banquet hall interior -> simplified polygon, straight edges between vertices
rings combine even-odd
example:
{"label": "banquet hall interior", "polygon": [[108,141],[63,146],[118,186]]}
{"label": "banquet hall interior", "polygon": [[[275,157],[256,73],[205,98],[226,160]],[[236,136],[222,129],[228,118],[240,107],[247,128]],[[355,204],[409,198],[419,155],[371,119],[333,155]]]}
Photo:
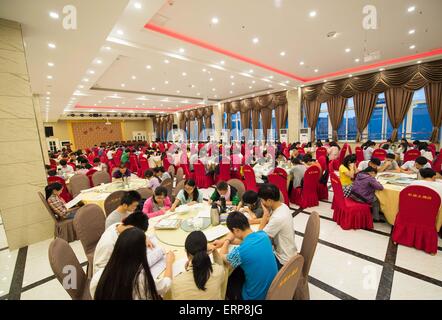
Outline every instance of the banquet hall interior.
{"label": "banquet hall interior", "polygon": [[[212,262],[220,254],[224,281],[220,291],[209,286],[218,269],[214,268],[206,289],[194,292],[219,291],[216,299],[232,299],[238,268],[247,275],[241,293],[243,299],[336,300],[442,300],[442,130],[442,0],[241,0],[70,0],[0,0],[0,170],[4,178],[0,182],[0,300],[69,300],[94,299],[104,298],[105,276],[109,277],[110,263],[96,273],[97,252],[112,217],[118,229],[138,213],[149,222],[146,241],[162,254],[156,265],[148,265],[155,279],[170,279],[169,290],[157,290],[164,300],[189,298],[178,288],[188,270],[190,236],[204,234]],[[265,234],[262,240],[276,257],[268,267],[272,276],[261,293],[249,293],[251,269],[240,259],[250,242],[234,224],[245,216],[254,236]],[[63,288],[63,263],[75,265],[79,289]],[[116,256],[126,230],[121,232],[110,260]],[[255,210],[246,198],[252,193],[258,198]],[[171,202],[159,206],[157,196]],[[282,209],[287,209],[289,219],[284,223]],[[290,272],[293,280],[282,279]],[[187,203],[190,193],[195,201]],[[157,209],[152,215],[149,205]],[[278,200],[272,195],[279,190]]]}

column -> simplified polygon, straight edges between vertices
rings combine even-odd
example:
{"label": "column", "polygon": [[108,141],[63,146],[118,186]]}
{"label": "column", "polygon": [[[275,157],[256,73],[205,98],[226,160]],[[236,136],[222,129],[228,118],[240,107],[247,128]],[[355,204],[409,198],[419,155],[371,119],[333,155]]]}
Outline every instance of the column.
{"label": "column", "polygon": [[300,88],[288,91],[287,90],[288,113],[288,139],[289,143],[293,143],[299,141],[299,129],[301,126],[302,119],[301,118],[301,89]]}
{"label": "column", "polygon": [[10,251],[54,236],[54,224],[52,218],[46,210],[37,194],[38,191],[43,192],[46,184],[46,176],[42,151],[46,149],[42,147],[40,133],[38,125],[39,110],[34,107],[26,61],[20,24],[16,22],[0,19],[0,150],[0,171],[4,178],[0,179],[0,210]]}
{"label": "column", "polygon": [[214,127],[215,133],[215,141],[219,141],[219,140],[221,136],[221,132],[223,128],[223,112],[222,105],[223,104],[219,103],[213,106],[214,121],[215,129]]}

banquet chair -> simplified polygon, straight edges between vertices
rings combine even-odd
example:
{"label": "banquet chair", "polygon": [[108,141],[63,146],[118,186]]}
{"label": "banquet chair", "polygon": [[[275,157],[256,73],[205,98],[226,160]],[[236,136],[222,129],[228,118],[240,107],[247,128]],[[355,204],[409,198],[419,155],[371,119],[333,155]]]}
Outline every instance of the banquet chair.
{"label": "banquet chair", "polygon": [[149,168],[148,160],[146,158],[142,157],[141,157],[139,161],[140,163],[139,169],[137,174],[139,178],[144,178],[144,173],[145,175],[146,170],[150,169]]}
{"label": "banquet chair", "polygon": [[103,210],[97,204],[87,204],[77,210],[73,222],[76,233],[84,249],[88,262],[87,272],[88,278],[91,278],[93,274],[93,260],[95,248],[105,230],[105,218]]}
{"label": "banquet chair", "polygon": [[360,162],[364,161],[364,156],[362,148],[358,146],[358,147],[355,148],[356,162],[356,166],[358,166]]}
{"label": "banquet chair", "polygon": [[399,197],[399,210],[394,223],[392,235],[392,240],[396,243],[422,250],[431,254],[436,254],[438,249],[438,237],[436,227],[436,218],[438,214],[441,202],[441,198],[437,192],[427,187],[421,186],[408,186],[401,191]]}
{"label": "banquet chair", "polygon": [[316,149],[316,159],[319,159],[321,157],[327,157],[327,149],[323,147],[320,147]]}
{"label": "banquet chair", "polygon": [[144,187],[146,188],[140,188],[136,190],[140,195],[143,200],[144,200],[148,199],[154,195],[154,193],[152,189],[150,188]]}
{"label": "banquet chair", "polygon": [[76,165],[73,163],[69,163],[71,162],[67,163],[67,165],[69,165],[73,168],[74,172],[76,169]]}
{"label": "banquet chair", "polygon": [[308,277],[310,269],[317,245],[319,239],[320,225],[320,218],[318,213],[314,211],[310,215],[305,229],[304,236],[301,249],[300,254],[304,259],[304,263],[302,269],[302,274],[295,292],[295,300],[308,300],[310,299],[308,283]]}
{"label": "banquet chair", "polygon": [[70,185],[72,196],[75,197],[83,190],[91,188],[90,187],[90,183],[89,179],[86,175],[82,174],[76,174],[70,178]]}
{"label": "banquet chair", "polygon": [[93,187],[92,175],[97,172],[97,170],[92,168],[86,173],[87,178],[88,177],[90,185],[90,187]]}
{"label": "banquet chair", "polygon": [[[326,184],[320,183],[318,180],[318,186],[317,190],[318,196],[318,200],[328,200],[329,195],[328,190],[328,186],[326,182]],[[322,170],[322,174],[327,174],[327,183],[328,181],[328,170],[326,161],[326,157],[322,156],[317,159],[319,164],[320,164]]]}
{"label": "banquet chair", "polygon": [[111,178],[108,172],[104,171],[96,171],[92,176],[92,180],[93,186],[97,186],[103,183],[105,184],[111,182]]}
{"label": "banquet chair", "polygon": [[193,174],[190,170],[189,164],[181,164],[181,168],[183,169],[184,175],[186,180],[193,179],[194,179],[194,172]]}
{"label": "banquet chair", "polygon": [[411,150],[407,150],[404,155],[404,159],[403,161],[404,163],[408,161],[414,161],[416,158],[421,156],[421,154],[419,150],[413,149],[409,149]]}
{"label": "banquet chair", "polygon": [[340,165],[345,157],[346,154],[348,150],[349,145],[346,143],[345,143],[340,151],[338,159],[339,159],[339,165]]}
{"label": "banquet chair", "polygon": [[302,273],[302,269],[304,262],[304,258],[300,255],[296,255],[289,260],[279,271],[276,275],[271,284],[267,293],[266,300],[293,300],[294,295]]}
{"label": "banquet chair", "polygon": [[217,183],[221,181],[226,181],[230,179],[231,178],[230,167],[230,163],[225,163],[221,162],[219,165],[219,173],[217,176],[216,174],[215,183]]}
{"label": "banquet chair", "polygon": [[44,196],[41,192],[37,192],[44,206],[53,220],[54,222],[54,238],[60,238],[68,242],[72,242],[78,240],[73,224],[73,219],[68,219],[62,220],[58,219],[58,217],[51,208],[46,200]]}
{"label": "banquet chair", "polygon": [[438,153],[440,154],[436,157],[435,157],[432,165],[432,169],[437,172],[440,173],[442,169],[442,153]]}
{"label": "banquet chair", "polygon": [[377,158],[381,161],[384,161],[386,159],[387,155],[387,151],[383,149],[377,149],[373,151],[372,156],[372,157]]}
{"label": "banquet chair", "polygon": [[181,191],[183,188],[184,190],[185,180],[180,180],[182,181],[178,182],[172,192],[170,199],[172,203],[174,202],[180,190]]}
{"label": "banquet chair", "polygon": [[182,167],[180,166],[177,170],[176,174],[175,185],[177,185],[182,181],[184,180],[184,172]]}
{"label": "banquet chair", "polygon": [[358,229],[373,229],[373,219],[371,214],[370,207],[368,204],[361,203],[354,201],[349,198],[345,198],[340,180],[334,172],[330,172],[330,179],[332,186],[334,195],[332,205],[333,211],[333,219],[343,230]]}
{"label": "banquet chair", "polygon": [[289,205],[289,197],[287,187],[287,176],[282,175],[277,173],[272,173],[268,175],[268,182],[275,185],[281,191],[282,191],[284,198],[284,202],[288,207]]}
{"label": "banquet chair", "polygon": [[288,175],[286,171],[287,170],[285,170],[281,168],[277,167],[273,169],[270,173],[278,174],[286,178],[288,177]]}
{"label": "banquet chair", "polygon": [[166,188],[167,190],[167,194],[169,198],[171,197],[173,188],[173,180],[168,178],[166,179],[165,179],[161,182],[160,186]]}
{"label": "banquet chair", "polygon": [[167,155],[166,155],[163,160],[163,166],[166,171],[168,171],[170,166],[171,166],[171,164],[169,160]]}
{"label": "banquet chair", "polygon": [[[56,278],[63,286],[73,300],[92,300],[89,288],[90,281],[88,279],[86,274],[80,264],[71,246],[64,240],[60,238],[56,238],[49,244],[48,254],[50,266]],[[77,285],[68,287],[64,287],[65,280],[67,276],[76,277],[71,281]],[[66,271],[70,272],[67,275]]]}
{"label": "banquet chair", "polygon": [[134,173],[138,172],[139,169],[137,156],[135,154],[131,154],[129,158],[129,170]]}
{"label": "banquet chair", "polygon": [[252,190],[256,192],[258,192],[258,187],[256,183],[256,180],[255,173],[252,167],[248,165],[245,165],[243,168],[244,179],[244,183],[246,190]]}
{"label": "banquet chair", "polygon": [[125,192],[126,191],[120,190],[112,192],[105,200],[104,203],[105,215],[106,217],[111,213],[120,205],[122,197],[124,196]]}
{"label": "banquet chair", "polygon": [[196,185],[199,188],[210,188],[213,184],[213,179],[209,176],[207,175],[203,164],[199,163],[195,163],[194,166],[194,174]]}
{"label": "banquet chair", "polygon": [[304,174],[303,187],[293,188],[291,194],[291,202],[294,203],[302,208],[307,208],[317,206],[319,205],[318,195],[317,190],[319,182],[320,174],[320,170],[315,164],[306,170]]}
{"label": "banquet chair", "polygon": [[237,190],[239,198],[242,199],[242,197],[246,190],[244,184],[241,180],[237,179],[231,179],[226,182],[231,186],[232,186]]}
{"label": "banquet chair", "polygon": [[68,202],[72,200],[72,196],[69,192],[68,190],[64,179],[60,177],[56,176],[51,176],[47,178],[48,185],[53,183],[56,182],[60,183],[63,187],[63,189],[60,195],[61,199],[62,197],[64,201]]}

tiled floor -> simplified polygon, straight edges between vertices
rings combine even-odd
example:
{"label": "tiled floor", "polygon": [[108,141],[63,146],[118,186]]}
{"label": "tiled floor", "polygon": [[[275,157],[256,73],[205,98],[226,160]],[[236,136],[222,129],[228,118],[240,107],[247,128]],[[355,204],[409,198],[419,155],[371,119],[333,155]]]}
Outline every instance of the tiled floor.
{"label": "tiled floor", "polygon": [[[297,233],[296,240],[298,251],[301,247],[306,224],[310,213],[316,210],[321,216],[320,239],[310,271],[310,295],[313,300],[361,299],[442,299],[442,251],[433,256],[411,248],[400,246],[396,247],[390,243],[391,226],[387,224],[376,224],[373,231],[360,230],[354,231],[344,231],[332,221],[332,212],[330,202],[320,202],[319,206],[301,211],[294,205],[290,206],[294,213],[293,224]],[[57,299],[62,300],[71,298],[54,277],[47,258],[47,252],[50,240],[43,241],[22,249],[9,252],[3,227],[0,221],[0,299],[21,299],[26,300]],[[86,258],[80,241],[70,243],[81,264],[85,262]],[[203,190],[204,198],[208,199],[213,189]],[[23,264],[16,258],[24,255]]]}

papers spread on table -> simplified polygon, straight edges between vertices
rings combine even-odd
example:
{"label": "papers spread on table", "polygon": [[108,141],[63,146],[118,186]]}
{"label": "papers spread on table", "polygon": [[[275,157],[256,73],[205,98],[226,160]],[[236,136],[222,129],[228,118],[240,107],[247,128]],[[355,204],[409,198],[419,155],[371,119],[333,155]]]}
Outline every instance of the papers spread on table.
{"label": "papers spread on table", "polygon": [[175,277],[179,274],[185,272],[185,266],[188,260],[187,258],[183,258],[176,260],[173,265],[173,277]]}
{"label": "papers spread on table", "polygon": [[154,248],[148,248],[147,251],[147,258],[150,269],[153,277],[156,278],[165,270],[166,266],[166,258],[164,250],[160,247],[158,241],[156,237],[149,237],[150,241],[154,244]]}
{"label": "papers spread on table", "polygon": [[219,238],[229,233],[229,229],[226,226],[220,225],[217,226],[203,232],[209,242]]}
{"label": "papers spread on table", "polygon": [[178,229],[182,221],[181,219],[162,219],[155,225],[155,229],[162,229],[166,230],[171,229]]}
{"label": "papers spread on table", "polygon": [[64,205],[67,207],[65,208],[69,209],[73,207],[79,203],[79,202],[83,200],[82,197],[81,193],[78,195],[70,201]]}
{"label": "papers spread on table", "polygon": [[201,211],[197,214],[196,218],[210,218],[210,210],[205,210]]}

